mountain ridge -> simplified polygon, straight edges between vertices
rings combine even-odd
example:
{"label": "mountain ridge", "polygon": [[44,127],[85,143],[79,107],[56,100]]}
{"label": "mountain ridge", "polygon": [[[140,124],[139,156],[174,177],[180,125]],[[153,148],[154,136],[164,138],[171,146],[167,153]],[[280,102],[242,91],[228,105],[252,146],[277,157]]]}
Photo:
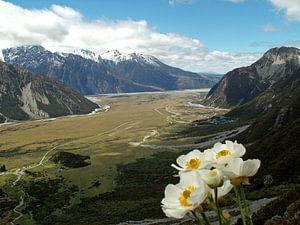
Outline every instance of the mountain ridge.
{"label": "mountain ridge", "polygon": [[292,47],[281,47],[277,48],[273,48],[269,50],[258,60],[251,65],[246,67],[237,68],[225,74],[221,80],[211,89],[203,103],[212,106],[232,107],[246,103],[250,101],[277,81],[285,76],[290,76],[294,71],[300,67],[300,49]]}
{"label": "mountain ridge", "polygon": [[0,61],[0,121],[3,122],[10,120],[41,119],[61,116],[73,114],[84,114],[90,112],[99,107],[98,105],[90,101],[76,92],[62,84],[49,78],[23,69],[19,69],[12,65]]}
{"label": "mountain ridge", "polygon": [[[259,158],[262,162],[262,166],[255,182],[258,185],[266,185],[266,182],[271,182],[274,184],[279,184],[285,182],[295,183],[299,182],[299,178],[300,162],[298,157],[300,145],[299,137],[300,133],[300,69],[297,69],[292,76],[281,79],[275,84],[272,91],[268,90],[264,91],[258,98],[263,98],[264,94],[267,101],[263,101],[260,105],[256,106],[259,109],[266,107],[268,110],[260,111],[258,110],[259,113],[251,115],[255,118],[254,122],[243,132],[236,137],[240,141],[249,145],[249,150],[246,154],[248,158]],[[244,110],[239,110],[232,113],[236,116]],[[271,93],[278,93],[273,99],[269,97]],[[255,107],[254,103],[259,101],[255,101],[250,105]],[[245,113],[241,113],[242,117]]]}
{"label": "mountain ridge", "polygon": [[117,51],[104,52],[102,55],[91,51],[85,50],[76,51],[73,53],[52,52],[47,50],[41,46],[20,46],[22,47],[10,48],[2,50],[3,55],[6,62],[35,72],[43,74],[62,82],[85,95],[91,95],[107,93],[135,92],[152,91],[178,90],[183,89],[210,88],[216,81],[204,76],[166,65],[153,56],[134,53],[125,55]]}

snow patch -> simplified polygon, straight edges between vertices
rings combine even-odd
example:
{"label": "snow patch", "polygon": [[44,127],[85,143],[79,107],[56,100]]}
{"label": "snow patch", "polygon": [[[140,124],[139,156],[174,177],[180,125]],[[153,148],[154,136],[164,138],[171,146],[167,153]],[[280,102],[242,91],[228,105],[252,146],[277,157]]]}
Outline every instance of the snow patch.
{"label": "snow patch", "polygon": [[110,60],[116,62],[123,61],[124,59],[124,55],[123,55],[117,50],[110,50],[100,53],[101,58],[103,59]]}
{"label": "snow patch", "polygon": [[99,108],[96,108],[95,110],[88,114],[89,115],[94,115],[102,111],[107,112],[108,112],[111,107],[108,105],[100,106],[99,104]]}
{"label": "snow patch", "polygon": [[1,48],[0,53],[0,60],[3,62],[5,62],[3,54],[2,50],[3,51]]}
{"label": "snow patch", "polygon": [[145,55],[136,53],[127,54],[123,54],[117,50],[110,50],[108,51],[107,51],[100,53],[100,57],[103,59],[113,61],[114,63],[118,63],[124,61],[131,61],[139,63],[146,64],[154,66],[159,66],[161,63],[158,59],[154,57],[149,55]]}
{"label": "snow patch", "polygon": [[108,109],[112,108],[108,105],[106,106],[104,106],[105,113],[106,112],[110,110]]}
{"label": "snow patch", "polygon": [[86,59],[91,60],[97,62],[99,62],[99,55],[94,52],[89,50],[81,49],[82,50],[77,50],[73,52],[73,54],[78,55]]}

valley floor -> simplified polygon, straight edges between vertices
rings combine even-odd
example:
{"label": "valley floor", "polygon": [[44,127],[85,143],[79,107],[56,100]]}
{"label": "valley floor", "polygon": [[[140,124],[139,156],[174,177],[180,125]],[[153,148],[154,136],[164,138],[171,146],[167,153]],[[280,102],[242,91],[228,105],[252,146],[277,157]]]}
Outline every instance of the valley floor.
{"label": "valley floor", "polygon": [[[71,215],[81,208],[103,201],[104,193],[111,193],[121,187],[131,188],[143,185],[142,181],[125,186],[122,180],[122,168],[139,160],[147,159],[160,152],[170,152],[174,159],[183,151],[198,147],[204,147],[216,141],[220,141],[242,131],[245,127],[238,124],[216,131],[214,136],[210,133],[195,135],[184,135],[184,131],[193,129],[192,121],[205,119],[224,114],[228,110],[212,108],[206,108],[198,103],[207,94],[200,90],[176,92],[112,95],[90,97],[102,107],[98,112],[83,116],[72,116],[53,119],[6,124],[0,126],[0,165],[4,163],[9,172],[0,173],[0,187],[12,203],[11,210],[5,211],[5,216],[0,219],[0,224],[13,221],[16,217],[15,224],[50,224],[51,218],[64,224],[63,214],[67,212]],[[48,160],[57,151],[66,151],[91,157],[89,166],[78,168],[67,168]],[[81,212],[87,219],[79,224],[93,224],[94,219],[88,220],[88,215],[95,217],[90,211]],[[140,171],[136,168],[131,176],[140,176]],[[48,220],[42,219],[44,215],[43,211],[47,211]],[[34,209],[34,205],[42,204],[39,210]],[[103,204],[99,204],[94,208],[100,210]],[[114,201],[118,203],[118,197],[113,194]],[[53,201],[60,201],[65,196],[64,202],[50,202]],[[159,190],[165,188],[160,184]],[[123,176],[128,176],[125,171]],[[91,202],[93,198],[95,202]]]}

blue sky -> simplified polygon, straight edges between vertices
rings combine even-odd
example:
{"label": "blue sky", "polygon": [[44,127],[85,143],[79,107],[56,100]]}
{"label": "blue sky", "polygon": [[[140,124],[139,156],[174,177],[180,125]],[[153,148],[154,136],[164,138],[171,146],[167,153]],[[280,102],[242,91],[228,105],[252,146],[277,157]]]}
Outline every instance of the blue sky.
{"label": "blue sky", "polygon": [[[209,60],[224,60],[224,67],[215,69],[219,72],[223,72],[244,63],[249,63],[258,57],[270,47],[284,45],[300,47],[300,15],[300,0],[294,0],[205,0],[76,0],[63,0],[59,1],[51,0],[10,0],[5,3],[11,3],[16,7],[33,12],[47,10],[57,12],[50,7],[56,5],[74,10],[80,14],[80,22],[85,24],[85,27],[100,20],[105,24],[105,28],[112,26],[118,36],[119,26],[126,27],[124,24],[120,25],[121,21],[131,23],[128,29],[135,29],[134,23],[143,21],[146,25],[140,25],[144,28],[136,28],[150,30],[151,35],[160,34],[164,35],[173,34],[180,36],[180,40],[176,37],[169,37],[168,44],[179,41],[166,49],[174,51],[178,48],[181,53],[169,59],[166,53],[143,44],[131,49],[142,52],[145,45],[145,53],[150,53],[170,64],[175,64],[179,62],[185,52],[202,51],[195,59],[201,60],[200,54],[207,54]],[[196,66],[187,66],[184,69],[210,71],[217,67],[203,68],[204,63]],[[37,41],[37,44],[42,44],[54,48],[58,48],[54,43]],[[193,55],[185,57],[184,61],[192,59]],[[94,47],[90,50],[97,50],[104,49],[101,45],[98,49]],[[19,40],[10,45],[15,45],[23,42]],[[138,38],[127,35],[132,41]],[[193,48],[193,40],[199,41]],[[123,47],[120,43],[116,42],[116,47]],[[230,60],[236,60],[238,63],[231,63]],[[125,51],[127,48],[125,42],[123,42]],[[78,44],[80,48],[86,46]],[[243,57],[237,58],[241,53]],[[159,45],[155,38],[155,44]],[[24,42],[30,44],[30,40]],[[25,24],[22,28],[29,26]],[[181,42],[185,47],[180,46]],[[137,42],[143,43],[139,39]],[[78,42],[82,42],[82,38]],[[185,61],[182,65],[186,65]]]}

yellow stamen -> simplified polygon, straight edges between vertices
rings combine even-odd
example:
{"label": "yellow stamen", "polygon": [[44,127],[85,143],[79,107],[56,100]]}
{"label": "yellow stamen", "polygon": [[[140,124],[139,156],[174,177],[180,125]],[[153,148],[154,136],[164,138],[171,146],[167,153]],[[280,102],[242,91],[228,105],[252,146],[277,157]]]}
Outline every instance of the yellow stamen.
{"label": "yellow stamen", "polygon": [[187,200],[190,196],[193,190],[194,192],[195,188],[194,186],[189,186],[191,187],[186,188],[180,196],[179,199],[180,205],[183,206],[188,207],[192,205],[193,204],[188,203]]}
{"label": "yellow stamen", "polygon": [[193,159],[190,160],[190,161],[186,163],[186,168],[191,170],[196,169],[198,169],[201,163],[201,160],[197,158]]}
{"label": "yellow stamen", "polygon": [[220,157],[231,155],[231,152],[228,150],[224,149],[224,150],[219,151],[216,156],[217,161]]}
{"label": "yellow stamen", "polygon": [[217,172],[212,170],[212,171],[209,172],[209,176],[212,177],[216,176],[217,174]]}

